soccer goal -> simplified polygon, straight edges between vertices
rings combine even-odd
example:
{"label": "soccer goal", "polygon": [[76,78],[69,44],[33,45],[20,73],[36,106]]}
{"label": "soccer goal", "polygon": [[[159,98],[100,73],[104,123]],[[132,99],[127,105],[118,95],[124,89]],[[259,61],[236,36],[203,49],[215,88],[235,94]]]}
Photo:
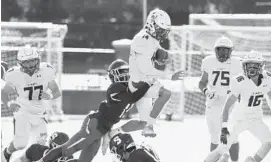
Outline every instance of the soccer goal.
{"label": "soccer goal", "polygon": [[[9,68],[17,64],[17,53],[20,48],[26,46],[24,45],[29,45],[34,48],[38,48],[41,52],[41,61],[45,61],[50,63],[56,70],[58,75],[56,81],[57,79],[58,84],[61,84],[61,78],[63,62],[62,55],[63,41],[68,29],[66,25],[58,25],[50,23],[41,23],[19,22],[1,22],[1,59],[9,64]],[[60,98],[48,103],[48,107],[52,110],[52,114],[58,113],[62,113],[62,98]],[[8,109],[6,107],[2,107],[1,114],[2,117],[11,116],[12,112]]]}
{"label": "soccer goal", "polygon": [[[233,54],[242,58],[244,54],[252,50],[260,51],[264,56],[266,63],[266,68],[271,71],[271,15],[253,15],[248,14],[242,15],[229,15],[225,14],[219,15],[197,14],[192,14],[190,17],[190,25],[180,26],[173,26],[169,36],[170,44],[170,48],[174,54],[175,52],[171,70],[175,71],[180,70],[185,70],[189,75],[182,83],[182,88],[181,92],[176,92],[172,94],[176,96],[170,100],[178,100],[181,102],[173,102],[169,106],[182,110],[178,112],[180,113],[195,115],[201,115],[205,113],[205,96],[199,91],[198,86],[199,78],[201,74],[200,70],[202,59],[208,55],[214,54],[213,48],[216,40],[223,35],[228,37],[234,42],[234,49]],[[264,114],[271,115],[271,113],[266,104],[263,105]]]}

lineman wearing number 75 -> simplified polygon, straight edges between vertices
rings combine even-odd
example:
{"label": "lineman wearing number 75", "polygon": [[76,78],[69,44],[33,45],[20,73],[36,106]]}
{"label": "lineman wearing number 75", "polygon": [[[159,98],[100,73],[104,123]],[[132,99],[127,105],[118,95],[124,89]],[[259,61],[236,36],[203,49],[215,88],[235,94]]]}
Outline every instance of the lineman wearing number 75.
{"label": "lineman wearing number 75", "polygon": [[[229,88],[231,83],[229,78],[241,72],[242,72],[241,63],[239,57],[232,57],[231,54],[233,50],[233,42],[227,37],[223,36],[218,38],[214,45],[215,55],[210,55],[203,59],[201,67],[202,73],[201,79],[199,83],[199,89],[205,94],[206,98],[206,119],[208,128],[210,135],[210,139],[211,143],[210,147],[210,151],[214,151],[220,142],[219,140],[220,136],[221,126],[221,117],[223,106],[230,89]],[[239,143],[234,143],[230,151],[231,153],[231,161],[238,161]]]}
{"label": "lineman wearing number 75", "polygon": [[18,66],[9,69],[6,73],[4,79],[6,82],[5,86],[2,90],[2,95],[6,95],[7,101],[4,101],[13,112],[14,116],[14,137],[12,142],[4,150],[4,156],[8,162],[13,152],[23,149],[28,145],[29,137],[32,136],[35,143],[45,144],[47,136],[47,132],[46,109],[44,102],[47,102],[44,100],[52,100],[57,98],[61,96],[61,92],[58,85],[55,80],[56,73],[53,67],[47,63],[43,62],[43,63],[40,62],[40,58],[39,51],[35,48],[31,48],[29,45],[20,49],[17,54]]}

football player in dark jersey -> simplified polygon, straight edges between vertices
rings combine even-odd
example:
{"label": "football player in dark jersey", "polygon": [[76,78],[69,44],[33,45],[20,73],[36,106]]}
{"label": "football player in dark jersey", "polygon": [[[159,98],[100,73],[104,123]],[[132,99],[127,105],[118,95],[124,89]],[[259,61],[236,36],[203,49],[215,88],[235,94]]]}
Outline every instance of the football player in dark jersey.
{"label": "football player in dark jersey", "polygon": [[122,117],[132,106],[136,102],[144,95],[153,83],[140,82],[133,85],[138,89],[134,93],[130,92],[128,88],[129,73],[128,63],[122,60],[118,59],[111,63],[108,70],[108,74],[110,79],[112,83],[107,90],[106,95],[106,100],[100,103],[98,111],[87,115],[87,116],[84,120],[80,130],[65,144],[52,150],[41,159],[38,161],[50,162],[55,160],[62,156],[67,157],[78,151],[82,149],[79,159],[80,162],[91,161],[97,153],[101,143],[101,139],[103,135],[107,133],[112,127],[115,123],[119,122]]}
{"label": "football player in dark jersey", "polygon": [[[54,148],[63,144],[69,140],[69,136],[65,133],[61,132],[56,132],[52,134],[49,139],[49,146],[38,144],[32,144],[25,152],[22,156],[15,160],[15,162],[29,162],[36,161],[42,158],[45,153]],[[74,158],[71,156],[69,157],[62,157],[56,160],[56,162],[60,162],[58,161],[64,162],[68,160]]]}
{"label": "football player in dark jersey", "polygon": [[140,145],[136,145],[131,135],[126,133],[124,134],[120,133],[111,138],[109,146],[111,154],[113,154],[113,157],[115,161],[126,162],[159,162],[160,160],[157,155],[154,151],[150,146]]}

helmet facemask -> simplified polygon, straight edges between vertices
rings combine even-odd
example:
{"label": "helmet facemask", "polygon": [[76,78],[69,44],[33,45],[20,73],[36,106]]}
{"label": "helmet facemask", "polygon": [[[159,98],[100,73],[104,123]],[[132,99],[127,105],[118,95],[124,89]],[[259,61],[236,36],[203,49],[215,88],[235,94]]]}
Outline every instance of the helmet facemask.
{"label": "helmet facemask", "polygon": [[125,67],[121,67],[119,68],[113,69],[109,71],[109,75],[111,80],[113,83],[118,82],[120,82],[127,83],[130,77],[129,74],[129,69]]}
{"label": "helmet facemask", "polygon": [[249,78],[252,78],[260,75],[260,73],[261,75],[264,67],[264,62],[250,61],[249,62],[245,62],[243,63],[243,67],[245,75]]}
{"label": "helmet facemask", "polygon": [[19,62],[19,63],[21,67],[24,72],[30,75],[32,75],[38,70],[40,65],[40,61],[39,58],[35,58],[33,59],[26,60],[20,61]]}
{"label": "helmet facemask", "polygon": [[220,46],[222,47],[217,47],[215,48],[216,58],[219,60],[217,61],[223,62],[227,61],[231,56],[232,50],[232,48],[226,47]]}

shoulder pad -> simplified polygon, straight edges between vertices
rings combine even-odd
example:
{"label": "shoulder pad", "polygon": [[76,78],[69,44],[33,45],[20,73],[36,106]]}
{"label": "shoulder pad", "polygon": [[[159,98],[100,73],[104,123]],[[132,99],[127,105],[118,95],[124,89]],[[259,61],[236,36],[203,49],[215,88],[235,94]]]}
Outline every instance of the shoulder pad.
{"label": "shoulder pad", "polygon": [[45,68],[54,69],[52,65],[46,62],[42,62],[40,65],[41,68]]}

